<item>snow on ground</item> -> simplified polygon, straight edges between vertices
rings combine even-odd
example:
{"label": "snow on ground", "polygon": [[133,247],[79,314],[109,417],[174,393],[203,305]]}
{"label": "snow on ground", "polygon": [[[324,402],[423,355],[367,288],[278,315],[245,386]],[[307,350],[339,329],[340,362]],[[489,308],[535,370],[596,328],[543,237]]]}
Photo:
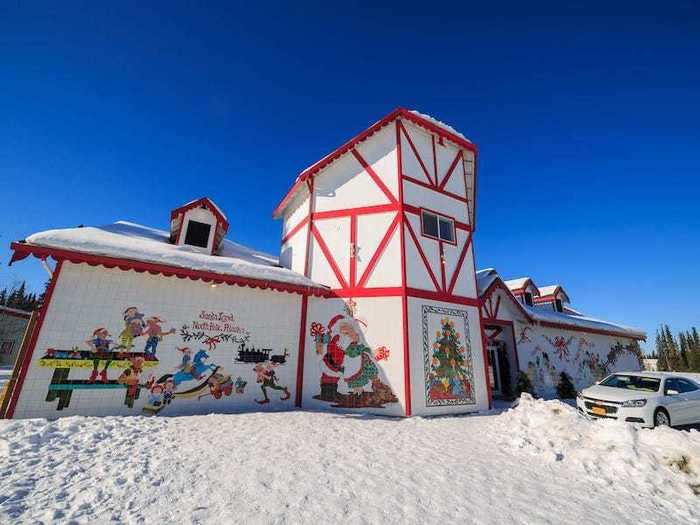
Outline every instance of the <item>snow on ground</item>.
{"label": "snow on ground", "polygon": [[533,524],[614,523],[618,524],[697,523],[700,518],[700,497],[692,489],[700,490],[700,433],[667,429],[643,430],[612,421],[587,421],[562,402],[524,399],[518,408],[497,415],[401,419],[305,412],[155,418],[131,417],[40,419],[0,422],[0,523],[72,522],[79,523],[382,523],[496,523]]}

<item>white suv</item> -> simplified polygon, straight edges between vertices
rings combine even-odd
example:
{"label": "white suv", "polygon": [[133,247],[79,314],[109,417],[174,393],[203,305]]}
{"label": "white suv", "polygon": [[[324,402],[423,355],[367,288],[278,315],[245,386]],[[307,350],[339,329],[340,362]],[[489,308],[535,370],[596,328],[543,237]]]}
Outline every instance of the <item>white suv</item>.
{"label": "white suv", "polygon": [[650,427],[665,425],[671,426],[695,424],[700,423],[700,374],[689,374],[670,372],[621,372],[610,375],[598,383],[579,392],[577,396],[577,407],[579,411],[591,417],[617,419]]}

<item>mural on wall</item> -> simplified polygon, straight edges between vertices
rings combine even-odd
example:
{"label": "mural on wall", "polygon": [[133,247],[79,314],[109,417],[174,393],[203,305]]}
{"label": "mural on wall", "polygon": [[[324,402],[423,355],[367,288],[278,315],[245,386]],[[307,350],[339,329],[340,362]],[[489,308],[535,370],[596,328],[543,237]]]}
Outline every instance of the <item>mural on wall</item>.
{"label": "mural on wall", "polygon": [[[578,337],[557,335],[553,337],[542,335],[542,340],[549,345],[549,351],[537,344],[530,353],[526,371],[536,391],[542,395],[550,395],[556,388],[562,371],[567,372],[572,378],[576,386],[580,388],[591,384],[602,379],[614,371],[620,358],[630,355],[634,356],[641,370],[642,353],[637,341],[624,345],[618,341],[610,347],[606,354],[602,355],[593,342],[583,336]],[[576,353],[571,357],[570,348],[576,339]],[[559,361],[559,366],[555,365],[555,361]]]}
{"label": "mural on wall", "polygon": [[380,379],[381,371],[376,362],[389,359],[390,351],[386,346],[379,346],[374,352],[366,343],[361,327],[367,324],[356,316],[357,304],[351,299],[345,304],[344,313],[332,317],[326,326],[319,322],[312,322],[310,330],[310,334],[314,340],[316,353],[320,361],[320,393],[313,398],[332,403],[331,407],[354,408],[363,408],[368,407],[383,408],[385,404],[399,402],[389,386]]}
{"label": "mural on wall", "polygon": [[475,404],[476,400],[474,391],[473,364],[470,344],[468,320],[466,311],[428,305],[422,305],[422,311],[426,407]]}
{"label": "mural on wall", "polygon": [[[123,311],[123,325],[116,346],[108,329],[104,327],[96,328],[85,342],[87,350],[75,346],[69,350],[49,348],[38,362],[39,366],[54,369],[46,398],[47,403],[58,399],[57,411],[69,407],[74,390],[97,391],[108,389],[124,389],[124,404],[132,409],[144,390],[148,393],[141,410],[148,414],[158,414],[177,399],[200,400],[207,397],[216,400],[245,393],[247,384],[252,380],[260,385],[262,396],[254,400],[261,405],[271,403],[270,391],[280,391],[279,400],[284,402],[290,398],[288,386],[281,384],[276,371],[287,363],[288,350],[273,354],[273,349],[265,348],[257,349],[249,345],[251,334],[236,323],[233,314],[225,312],[210,312],[203,310],[188,324],[183,325],[179,333],[182,344],[167,345],[165,349],[161,348],[164,338],[175,334],[177,330],[163,328],[165,321],[156,315],[147,316],[140,312],[138,307],[130,306]],[[234,360],[232,350],[213,356],[221,343],[238,344],[238,352]],[[87,379],[69,377],[72,369],[91,369]],[[155,371],[163,367],[163,356],[171,365],[156,378]],[[235,367],[237,371],[235,381],[230,370]]]}

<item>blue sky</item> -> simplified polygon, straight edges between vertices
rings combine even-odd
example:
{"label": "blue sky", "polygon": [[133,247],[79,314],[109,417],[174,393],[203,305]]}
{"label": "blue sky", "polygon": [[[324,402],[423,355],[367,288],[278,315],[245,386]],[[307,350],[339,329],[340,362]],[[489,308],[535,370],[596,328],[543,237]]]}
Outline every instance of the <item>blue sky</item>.
{"label": "blue sky", "polygon": [[36,260],[7,267],[10,241],[44,229],[127,220],[166,228],[170,209],[202,194],[212,197],[231,218],[230,238],[277,253],[280,227],[269,215],[300,170],[399,105],[414,108],[445,120],[471,138],[480,148],[478,223],[475,245],[478,267],[494,266],[506,277],[529,275],[540,285],[562,283],[581,310],[653,331],[661,321],[676,330],[699,324],[700,214],[697,207],[700,141],[700,9],[694,2],[666,5],[616,4],[617,13],[598,4],[500,5],[491,13],[465,3],[417,4],[403,3],[369,8],[348,1],[337,7],[314,3],[199,6],[169,2],[153,7],[97,7],[87,2],[0,6],[0,196],[4,205],[0,220],[0,287],[25,279],[38,290],[46,277]]}

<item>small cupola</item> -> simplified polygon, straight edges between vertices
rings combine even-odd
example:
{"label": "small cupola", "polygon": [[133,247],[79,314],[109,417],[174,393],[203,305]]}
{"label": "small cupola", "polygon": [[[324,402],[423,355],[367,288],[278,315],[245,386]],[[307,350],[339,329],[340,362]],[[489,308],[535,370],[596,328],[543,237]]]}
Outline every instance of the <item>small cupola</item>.
{"label": "small cupola", "polygon": [[219,248],[228,230],[229,223],[226,217],[215,203],[206,197],[197,199],[171,211],[170,242],[179,246],[185,245],[203,253],[215,254]]}

